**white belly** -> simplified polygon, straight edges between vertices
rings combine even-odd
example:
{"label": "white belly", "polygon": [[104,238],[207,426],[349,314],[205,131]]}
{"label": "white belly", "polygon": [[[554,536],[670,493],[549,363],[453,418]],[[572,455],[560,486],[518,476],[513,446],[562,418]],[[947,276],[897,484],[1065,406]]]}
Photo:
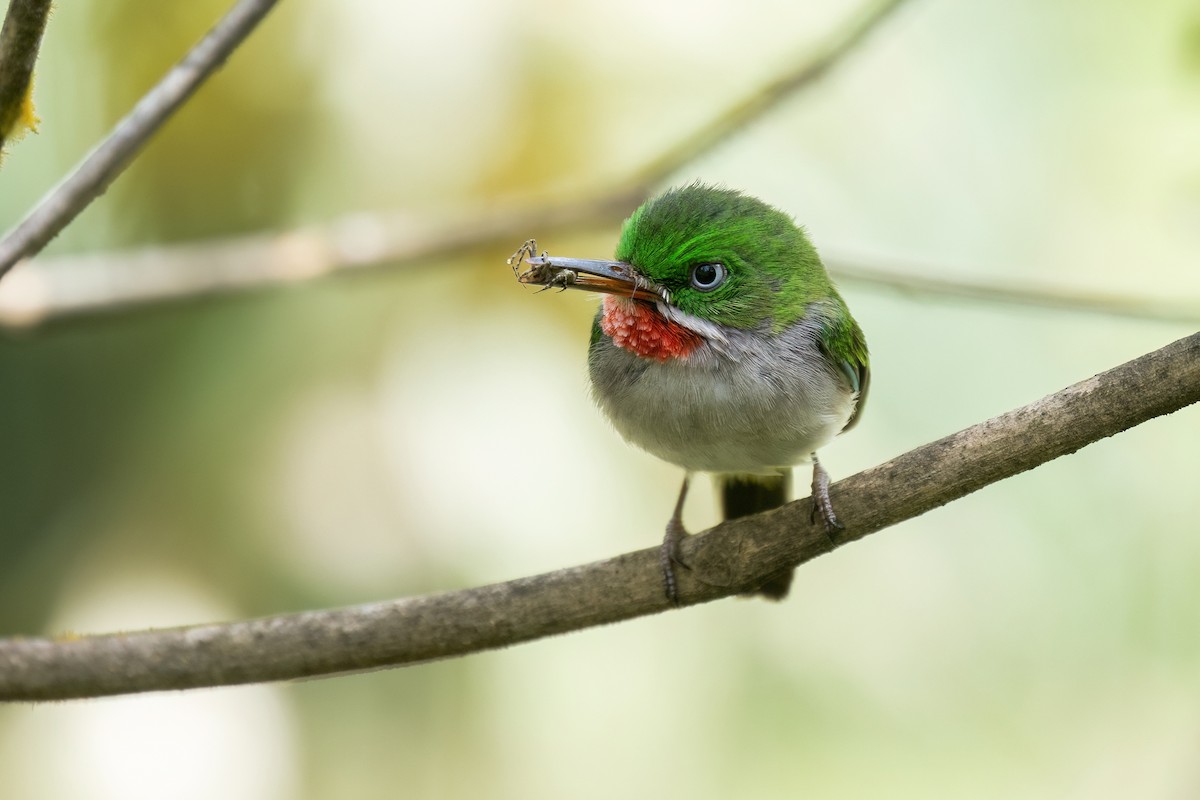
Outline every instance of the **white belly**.
{"label": "white belly", "polygon": [[619,432],[630,442],[667,461],[691,470],[718,472],[758,472],[803,462],[844,428],[854,409],[856,396],[803,330],[791,335],[783,334],[767,342],[747,334],[731,344],[725,354],[710,352],[665,362],[645,359],[616,346],[605,336],[593,348],[589,364],[595,399]]}

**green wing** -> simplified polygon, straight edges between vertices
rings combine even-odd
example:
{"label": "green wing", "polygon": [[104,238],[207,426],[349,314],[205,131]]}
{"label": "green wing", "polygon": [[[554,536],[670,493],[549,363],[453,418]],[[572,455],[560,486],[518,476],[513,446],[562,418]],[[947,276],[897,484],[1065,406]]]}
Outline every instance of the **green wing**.
{"label": "green wing", "polygon": [[835,295],[834,301],[837,307],[826,319],[820,331],[820,347],[833,364],[844,374],[849,385],[858,395],[855,410],[843,428],[843,432],[853,427],[859,419],[864,408],[870,382],[869,358],[867,345],[862,331],[849,312],[841,298]]}

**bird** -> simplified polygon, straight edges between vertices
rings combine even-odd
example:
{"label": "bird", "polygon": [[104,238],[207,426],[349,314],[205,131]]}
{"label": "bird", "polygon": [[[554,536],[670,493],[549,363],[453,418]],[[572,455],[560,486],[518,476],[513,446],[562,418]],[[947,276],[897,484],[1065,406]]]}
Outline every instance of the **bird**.
{"label": "bird", "polygon": [[[829,478],[816,452],[859,421],[871,379],[865,336],[835,287],[805,230],[783,211],[737,190],[697,182],[668,189],[640,205],[624,222],[613,260],[538,256],[535,240],[529,240],[508,262],[529,265],[518,277],[522,283],[603,293],[591,331],[587,365],[595,403],[625,440],[686,472],[661,544],[660,560],[665,597],[674,605],[680,602],[676,565],[685,566],[680,546],[687,534],[681,516],[693,473],[712,473],[725,520],[781,506],[791,499],[793,466],[812,463],[813,518],[819,515],[831,540],[842,527],[829,500]],[[745,593],[778,600],[787,596],[795,569],[788,567]]]}

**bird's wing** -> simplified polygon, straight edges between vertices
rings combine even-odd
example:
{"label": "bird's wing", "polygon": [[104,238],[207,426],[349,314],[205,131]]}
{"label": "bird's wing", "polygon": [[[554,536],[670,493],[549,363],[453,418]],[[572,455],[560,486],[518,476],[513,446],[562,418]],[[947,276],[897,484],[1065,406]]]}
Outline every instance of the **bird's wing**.
{"label": "bird's wing", "polygon": [[834,299],[840,307],[839,312],[826,317],[819,331],[819,343],[822,351],[845,377],[849,386],[857,395],[854,411],[842,430],[847,431],[856,424],[864,407],[870,382],[869,358],[867,345],[861,329],[850,314],[839,296]]}

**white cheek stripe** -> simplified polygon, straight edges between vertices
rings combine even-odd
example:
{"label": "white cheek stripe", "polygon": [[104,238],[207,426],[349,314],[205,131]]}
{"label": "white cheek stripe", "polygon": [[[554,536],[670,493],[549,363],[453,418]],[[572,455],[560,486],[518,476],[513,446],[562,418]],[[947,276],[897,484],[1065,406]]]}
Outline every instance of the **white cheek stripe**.
{"label": "white cheek stripe", "polygon": [[668,320],[687,328],[703,337],[711,342],[728,343],[727,338],[719,325],[683,312],[674,306],[661,302],[656,304],[658,311]]}

